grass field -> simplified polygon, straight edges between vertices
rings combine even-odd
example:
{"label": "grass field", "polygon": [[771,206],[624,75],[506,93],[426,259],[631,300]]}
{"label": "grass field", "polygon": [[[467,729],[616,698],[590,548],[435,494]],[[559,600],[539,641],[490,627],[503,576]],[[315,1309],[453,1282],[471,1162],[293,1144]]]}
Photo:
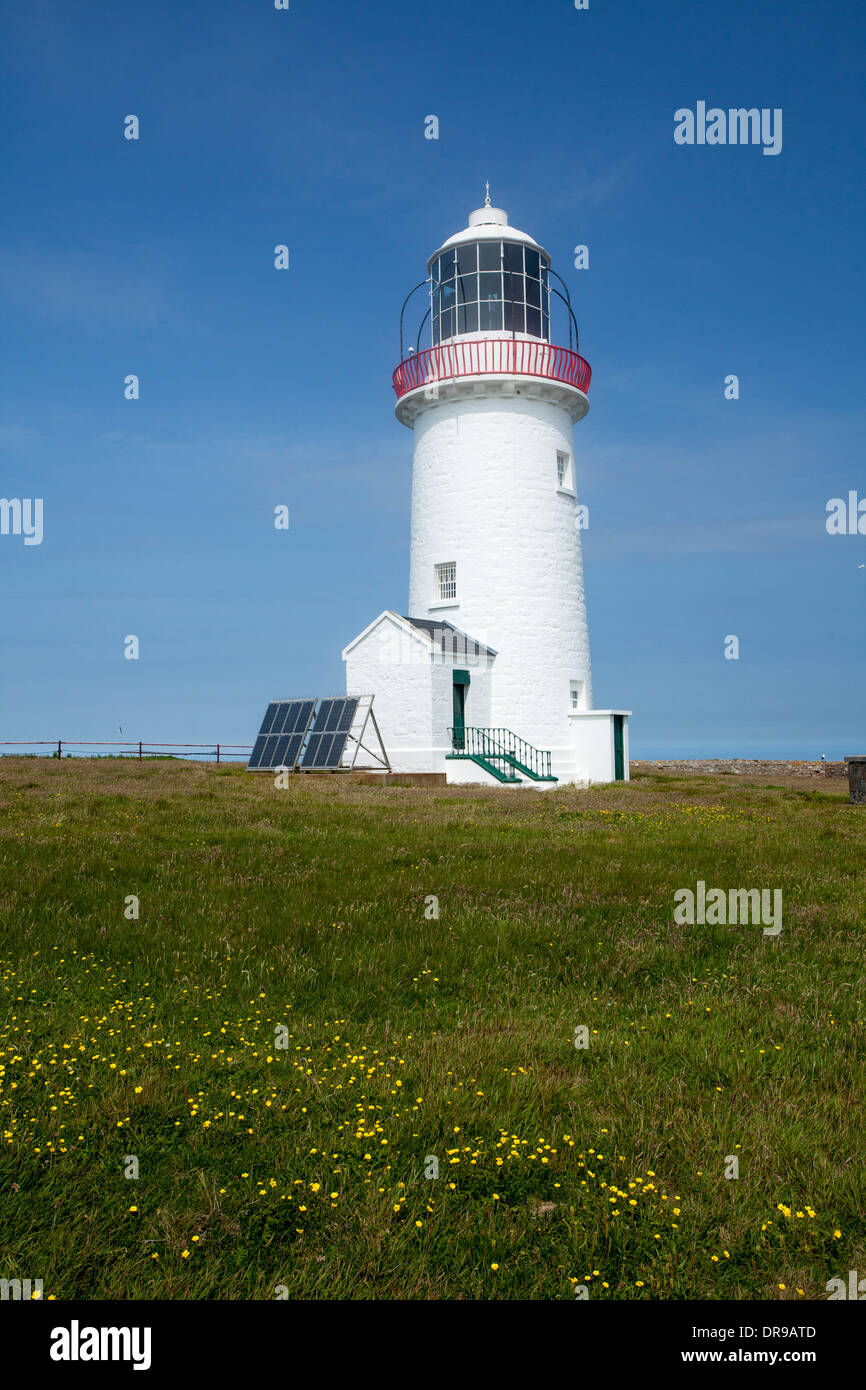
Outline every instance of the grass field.
{"label": "grass field", "polygon": [[[572,1299],[583,1285],[592,1299],[826,1299],[826,1281],[866,1267],[863,1143],[863,879],[866,809],[848,805],[845,783],[651,776],[613,787],[538,791],[360,786],[336,777],[295,779],[285,791],[237,766],[4,758],[0,762],[0,1278],[42,1278],[45,1298],[345,1298]],[[773,938],[758,926],[691,926],[674,922],[674,890],[707,886],[783,889],[783,931]]]}

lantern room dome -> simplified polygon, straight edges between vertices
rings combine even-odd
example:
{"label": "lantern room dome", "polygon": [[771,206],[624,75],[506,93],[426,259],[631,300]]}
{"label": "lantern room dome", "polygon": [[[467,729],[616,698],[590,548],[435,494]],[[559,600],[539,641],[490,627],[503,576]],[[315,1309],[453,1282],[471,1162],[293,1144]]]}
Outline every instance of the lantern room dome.
{"label": "lantern room dome", "polygon": [[535,239],[520,229],[509,225],[507,213],[501,209],[486,205],[469,213],[467,227],[448,238],[428,259],[428,268],[438,256],[447,249],[469,242],[484,240],[504,240],[517,244],[526,245],[548,255]]}

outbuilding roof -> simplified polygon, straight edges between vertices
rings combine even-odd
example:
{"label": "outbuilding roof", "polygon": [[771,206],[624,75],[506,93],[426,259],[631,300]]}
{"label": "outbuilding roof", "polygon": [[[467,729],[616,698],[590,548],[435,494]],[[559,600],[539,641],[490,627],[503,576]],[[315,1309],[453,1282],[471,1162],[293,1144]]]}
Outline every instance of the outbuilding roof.
{"label": "outbuilding roof", "polygon": [[472,638],[449,622],[439,619],[435,620],[403,616],[403,620],[419,630],[425,632],[442,651],[451,654],[471,656],[496,656],[497,652]]}

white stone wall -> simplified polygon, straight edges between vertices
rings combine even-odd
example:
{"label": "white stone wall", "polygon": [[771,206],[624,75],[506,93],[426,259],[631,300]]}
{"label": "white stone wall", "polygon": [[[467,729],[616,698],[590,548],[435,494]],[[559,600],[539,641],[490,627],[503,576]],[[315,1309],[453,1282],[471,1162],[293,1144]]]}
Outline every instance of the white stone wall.
{"label": "white stone wall", "polygon": [[452,750],[447,730],[453,725],[453,669],[469,670],[470,680],[466,701],[465,722],[487,728],[491,722],[491,664],[489,659],[471,656],[443,657],[423,634],[415,635],[388,615],[384,617],[345,652],[347,695],[374,695],[373,709],[388,757],[395,771],[446,771],[445,755]]}
{"label": "white stone wall", "polygon": [[572,770],[574,779],[583,782],[611,782],[615,780],[614,715],[623,713],[624,780],[629,780],[629,728],[628,713],[624,711],[594,711],[590,713],[576,714],[569,717],[569,723],[573,753]]}
{"label": "white stone wall", "polygon": [[346,695],[374,695],[373,710],[389,760],[395,771],[428,771],[425,756],[429,757],[431,742],[431,668],[428,646],[422,639],[414,640],[389,619],[384,619],[346,653]]}
{"label": "white stone wall", "polygon": [[[576,499],[558,490],[557,451],[573,455],[573,430],[568,409],[533,397],[531,383],[521,382],[512,397],[495,396],[431,402],[415,422],[411,536],[410,612],[413,616],[445,619],[497,651],[490,704],[490,725],[507,727],[538,747],[551,749],[562,766],[575,762],[569,727],[570,681],[584,681],[584,709],[592,708],[591,672]],[[457,604],[439,605],[434,596],[434,565],[451,561],[457,563]],[[579,459],[573,459],[573,474],[579,490]]]}

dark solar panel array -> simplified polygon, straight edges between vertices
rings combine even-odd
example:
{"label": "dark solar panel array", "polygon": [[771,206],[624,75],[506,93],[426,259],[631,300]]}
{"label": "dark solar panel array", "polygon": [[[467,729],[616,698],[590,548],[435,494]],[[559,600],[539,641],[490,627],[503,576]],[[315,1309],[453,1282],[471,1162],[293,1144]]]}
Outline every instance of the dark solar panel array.
{"label": "dark solar panel array", "polygon": [[293,700],[289,701],[274,701],[269,704],[251,755],[247,767],[252,770],[273,770],[280,767],[293,769],[298,760],[316,705],[316,700]]}
{"label": "dark solar panel array", "polygon": [[357,697],[343,697],[322,701],[313,731],[310,735],[299,767],[305,770],[327,770],[339,768],[350,730],[359,702]]}

